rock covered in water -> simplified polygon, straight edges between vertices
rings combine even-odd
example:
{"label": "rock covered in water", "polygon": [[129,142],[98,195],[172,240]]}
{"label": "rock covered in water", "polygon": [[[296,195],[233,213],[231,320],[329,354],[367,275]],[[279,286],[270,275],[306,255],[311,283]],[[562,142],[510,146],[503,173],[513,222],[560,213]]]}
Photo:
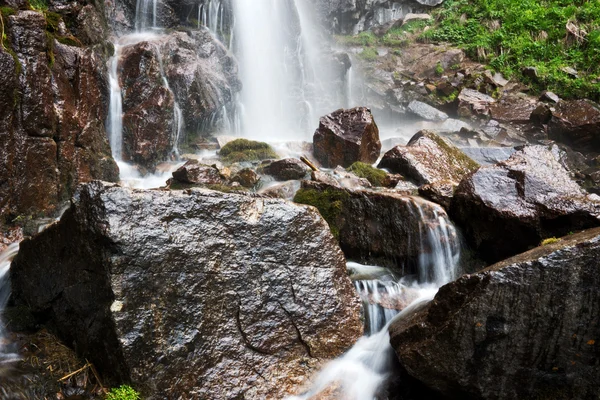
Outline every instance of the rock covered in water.
{"label": "rock covered in water", "polygon": [[548,123],[548,138],[568,144],[576,150],[589,152],[593,151],[597,152],[600,151],[600,106],[589,100],[574,100],[570,101],[561,101],[556,104],[552,113],[552,117]]}
{"label": "rock covered in water", "polygon": [[[417,267],[420,257],[432,249],[424,250],[421,246],[421,233],[427,231],[429,221],[439,222],[438,217],[446,218],[446,212],[438,205],[419,198],[392,192],[365,190],[350,190],[320,182],[302,181],[302,187],[296,194],[294,201],[317,207],[330,226],[347,258],[366,264],[383,266],[391,268],[403,275],[417,273]],[[455,245],[458,237],[452,237]]]}
{"label": "rock covered in water", "polygon": [[[5,45],[11,50],[0,49],[0,180],[0,215],[27,215],[52,212],[63,201],[69,198],[78,182],[85,182],[95,179],[118,181],[118,168],[112,157],[104,126],[107,114],[107,101],[106,56],[101,46],[83,47],[58,42],[59,33],[50,34],[50,27],[45,13],[32,10],[14,10],[14,14],[4,18]],[[74,13],[71,27],[76,33],[87,25],[76,18],[81,9],[78,5],[69,11]],[[78,42],[67,30],[63,32],[70,40],[74,45]],[[63,18],[53,13],[58,25],[64,26]],[[100,43],[104,35],[100,35],[94,43]]]}
{"label": "rock covered in water", "polygon": [[185,184],[200,184],[213,185],[224,184],[225,180],[218,168],[215,166],[210,166],[202,164],[197,160],[189,160],[182,166],[173,172],[173,181]]}
{"label": "rock covered in water", "polygon": [[413,181],[418,185],[431,184],[438,182],[451,182],[455,187],[465,175],[477,169],[479,165],[456,147],[438,135],[430,131],[423,130],[414,135],[406,146],[397,146],[393,148],[384,155],[378,167],[388,169],[393,172],[398,173]]}
{"label": "rock covered in water", "polygon": [[345,270],[345,260],[326,224],[315,209],[280,200],[220,193],[202,189],[182,191],[140,191],[94,182],[80,188],[61,220],[30,240],[25,240],[11,270],[14,298],[49,319],[65,343],[70,343],[114,382],[131,382],[148,398],[185,397],[220,399],[243,398],[281,398],[297,389],[310,375],[321,360],[338,356],[362,334],[361,306]]}
{"label": "rock covered in water", "polygon": [[462,227],[467,240],[478,250],[480,257],[489,262],[494,262],[526,250],[548,237],[561,236],[570,232],[600,225],[600,198],[594,195],[588,195],[571,178],[569,173],[561,163],[562,153],[556,146],[549,148],[542,146],[525,146],[508,159],[493,166],[484,167],[465,177],[454,193],[451,209],[452,218]]}
{"label": "rock covered in water", "polygon": [[341,109],[321,118],[319,127],[315,132],[313,137],[314,151],[315,158],[325,167],[332,167],[341,166],[345,168],[357,161],[373,164],[378,158],[382,147],[379,138],[379,130],[369,109],[364,107],[357,107],[349,110]]}
{"label": "rock covered in water", "polygon": [[287,158],[281,160],[273,161],[262,167],[262,170],[265,174],[273,176],[277,180],[282,181],[303,179],[307,174],[309,170],[306,164],[295,158]]}
{"label": "rock covered in water", "polygon": [[600,326],[600,277],[596,263],[600,255],[600,229],[595,229],[563,238],[556,243],[538,248],[494,265],[479,273],[465,276],[441,288],[434,300],[404,319],[397,320],[390,327],[391,341],[401,363],[408,373],[432,388],[452,398],[511,399],[539,398],[566,399],[595,399],[600,391],[600,367],[598,362]]}

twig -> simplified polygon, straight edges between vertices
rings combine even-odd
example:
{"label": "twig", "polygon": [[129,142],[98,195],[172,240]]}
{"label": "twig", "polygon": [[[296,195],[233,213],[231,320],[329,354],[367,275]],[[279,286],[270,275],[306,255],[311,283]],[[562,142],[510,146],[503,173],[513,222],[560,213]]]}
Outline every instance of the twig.
{"label": "twig", "polygon": [[1,11],[0,14],[0,22],[1,28],[0,45],[4,51],[5,50],[7,49],[4,46],[4,41],[5,29],[3,17]]}
{"label": "twig", "polygon": [[86,369],[91,367],[91,365],[88,361],[86,365],[85,365],[81,368],[67,375],[66,375],[58,380],[59,382],[62,381],[63,381],[85,370]]}
{"label": "twig", "polygon": [[319,169],[309,160],[305,157],[303,156],[299,159],[304,163],[311,169],[314,171],[319,171]]}
{"label": "twig", "polygon": [[86,361],[90,367],[91,370],[97,382],[100,386],[103,391],[105,390],[105,387],[103,385],[98,373],[97,372],[93,364],[91,364],[86,358]]}

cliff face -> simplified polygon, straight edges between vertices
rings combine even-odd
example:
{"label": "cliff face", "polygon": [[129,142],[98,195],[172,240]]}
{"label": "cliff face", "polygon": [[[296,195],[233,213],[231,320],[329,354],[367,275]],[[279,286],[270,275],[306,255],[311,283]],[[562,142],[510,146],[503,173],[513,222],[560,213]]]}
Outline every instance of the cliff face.
{"label": "cliff face", "polygon": [[98,179],[116,182],[118,178],[118,169],[112,158],[104,127],[108,104],[107,92],[106,61],[112,50],[106,39],[108,34],[103,2],[93,0],[74,3],[58,0],[35,2],[33,7],[27,1],[1,0],[0,4],[4,31],[4,39],[0,48],[0,170],[0,214],[3,218],[52,212],[60,202],[68,198],[78,183]]}

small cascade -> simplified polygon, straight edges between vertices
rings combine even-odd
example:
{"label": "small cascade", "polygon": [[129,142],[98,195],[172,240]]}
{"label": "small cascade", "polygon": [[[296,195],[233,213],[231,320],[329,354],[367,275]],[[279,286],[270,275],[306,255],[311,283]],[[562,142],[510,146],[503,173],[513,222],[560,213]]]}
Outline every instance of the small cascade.
{"label": "small cascade", "polygon": [[173,135],[172,133],[173,141],[173,153],[178,160],[180,156],[179,149],[179,143],[181,138],[181,134],[183,129],[183,114],[181,109],[176,99],[175,94],[171,88],[167,79],[164,68],[160,48],[156,45],[156,51],[157,57],[159,64],[159,68],[162,80],[164,85],[169,91],[172,95],[174,99],[174,114]]}
{"label": "small cascade", "polygon": [[113,157],[117,163],[122,161],[123,137],[123,121],[122,98],[122,93],[118,75],[118,65],[122,46],[115,42],[114,47],[114,54],[109,61],[109,74],[110,96],[108,119],[106,124],[109,135],[109,139]]}
{"label": "small cascade", "polygon": [[348,262],[348,270],[363,304],[365,315],[365,335],[346,354],[331,362],[317,375],[308,391],[299,396],[288,397],[287,400],[309,400],[326,390],[333,390],[339,398],[358,400],[373,400],[378,396],[393,369],[395,355],[389,341],[389,325],[396,319],[408,315],[416,308],[433,299],[439,288],[457,276],[457,268],[460,255],[460,247],[456,231],[445,212],[440,206],[418,198],[411,198],[411,206],[414,210],[413,216],[419,220],[418,237],[405,239],[419,244],[421,251],[417,279],[409,277],[397,279],[393,272],[381,267],[364,265]]}
{"label": "small cascade", "polygon": [[[0,254],[0,317],[1,318],[8,301],[10,294],[10,289],[9,272],[12,259],[15,257],[19,250],[19,245],[15,243],[12,244]],[[5,329],[3,322],[0,318],[0,366],[4,364],[19,360],[18,355],[10,351]]]}
{"label": "small cascade", "polygon": [[157,24],[158,4],[158,0],[137,0],[136,8],[135,27],[137,32],[144,32],[150,28],[154,29],[158,28]]}

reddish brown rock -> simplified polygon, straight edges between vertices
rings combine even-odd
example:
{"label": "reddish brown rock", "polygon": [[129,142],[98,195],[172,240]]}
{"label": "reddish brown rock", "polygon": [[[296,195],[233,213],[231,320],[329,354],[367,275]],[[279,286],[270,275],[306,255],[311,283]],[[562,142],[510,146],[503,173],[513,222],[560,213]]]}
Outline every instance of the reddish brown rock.
{"label": "reddish brown rock", "polygon": [[587,152],[593,151],[597,152],[600,151],[600,106],[589,100],[580,100],[566,101],[562,100],[556,105],[552,113],[552,117],[548,123],[548,138],[559,141],[569,145],[575,150]]}
{"label": "reddish brown rock", "polygon": [[205,184],[207,185],[224,184],[225,180],[216,166],[210,166],[202,164],[196,160],[189,160],[182,166],[173,172],[173,179],[177,182],[187,184]]}
{"label": "reddish brown rock", "polygon": [[348,167],[357,161],[373,164],[378,158],[382,147],[379,138],[379,130],[369,109],[364,106],[346,110],[341,109],[321,118],[319,127],[313,136],[314,152],[315,158],[325,167],[332,168],[337,166]]}

